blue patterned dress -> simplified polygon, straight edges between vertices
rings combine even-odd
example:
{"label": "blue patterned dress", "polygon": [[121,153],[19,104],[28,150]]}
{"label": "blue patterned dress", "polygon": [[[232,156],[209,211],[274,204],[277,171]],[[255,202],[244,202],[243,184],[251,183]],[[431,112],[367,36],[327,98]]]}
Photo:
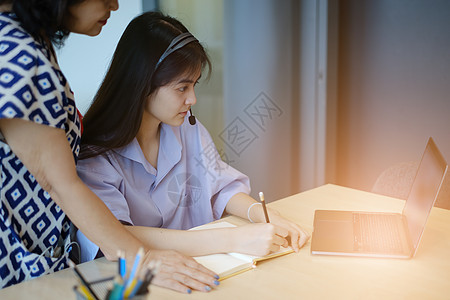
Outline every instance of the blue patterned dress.
{"label": "blue patterned dress", "polygon": [[[15,284],[45,274],[59,270],[66,267],[70,245],[70,238],[69,234],[70,222],[58,205],[51,199],[49,194],[43,189],[11,149],[0,132],[0,171],[1,175],[0,200],[0,288]],[[38,42],[22,29],[14,14],[10,13],[0,13],[0,118],[17,118],[62,129],[65,131],[76,161],[79,152],[80,132],[80,121],[73,98],[73,94],[52,53],[46,46]]]}

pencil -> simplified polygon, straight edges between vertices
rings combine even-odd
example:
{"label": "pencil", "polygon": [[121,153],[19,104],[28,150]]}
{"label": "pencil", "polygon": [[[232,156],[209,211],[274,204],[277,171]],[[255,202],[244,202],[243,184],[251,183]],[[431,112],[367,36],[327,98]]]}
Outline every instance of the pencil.
{"label": "pencil", "polygon": [[107,300],[119,300],[123,299],[124,290],[124,286],[123,283],[124,283],[123,279],[120,275],[116,275],[113,282],[113,286],[109,293],[108,297],[107,295]]}
{"label": "pencil", "polygon": [[259,192],[259,197],[262,204],[263,209],[266,221],[266,223],[270,223],[270,222],[267,210],[265,201],[263,192]]}
{"label": "pencil", "polygon": [[82,286],[86,287],[88,291],[92,296],[95,300],[99,300],[98,296],[95,293],[88,282],[87,281],[83,276],[76,266],[74,262],[69,259],[68,262],[69,266],[74,269],[74,270],[76,274],[79,278],[81,282]]}
{"label": "pencil", "polygon": [[77,291],[87,300],[94,300],[93,296],[91,294],[83,284],[80,284],[80,287],[79,285]]}
{"label": "pencil", "polygon": [[141,259],[144,255],[144,250],[141,246],[138,251],[135,257],[134,263],[128,278],[126,281],[125,286],[125,290],[126,292],[128,288],[129,290],[130,285],[136,280],[135,276],[139,273],[140,267],[142,263]]}
{"label": "pencil", "polygon": [[125,279],[126,271],[126,265],[125,256],[124,252],[119,250],[118,253],[118,274],[122,277],[120,278]]}

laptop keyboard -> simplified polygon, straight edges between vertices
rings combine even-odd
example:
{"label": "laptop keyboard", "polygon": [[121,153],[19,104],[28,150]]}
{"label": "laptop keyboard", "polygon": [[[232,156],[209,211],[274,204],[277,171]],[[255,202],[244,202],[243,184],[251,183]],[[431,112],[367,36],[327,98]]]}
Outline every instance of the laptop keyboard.
{"label": "laptop keyboard", "polygon": [[394,254],[402,252],[402,247],[400,239],[400,232],[399,232],[397,216],[393,215],[370,214],[360,213],[353,213],[354,237],[354,251],[362,251],[370,253],[381,253]]}

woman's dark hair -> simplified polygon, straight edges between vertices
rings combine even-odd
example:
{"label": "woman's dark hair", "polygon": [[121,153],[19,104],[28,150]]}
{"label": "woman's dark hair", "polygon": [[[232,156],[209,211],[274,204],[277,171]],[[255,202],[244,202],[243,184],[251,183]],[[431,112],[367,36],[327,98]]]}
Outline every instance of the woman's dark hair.
{"label": "woman's dark hair", "polygon": [[41,41],[47,39],[57,46],[62,46],[64,40],[70,33],[63,25],[64,20],[68,14],[68,8],[73,5],[85,1],[83,0],[0,0],[0,4],[12,4],[12,10],[16,15],[24,29],[37,40]]}
{"label": "woman's dark hair", "polygon": [[147,99],[157,88],[166,85],[184,74],[193,74],[209,66],[208,75],[211,70],[211,64],[203,46],[197,41],[191,42],[167,56],[160,64],[155,72],[155,67],[161,56],[174,38],[183,33],[189,31],[178,20],[158,12],[147,12],[133,19],[125,30],[117,46],[108,71],[88,111],[83,119],[83,132],[81,142],[81,150],[79,158],[83,159],[99,155],[111,149],[122,147],[130,143],[137,134],[141,123],[145,104]]}

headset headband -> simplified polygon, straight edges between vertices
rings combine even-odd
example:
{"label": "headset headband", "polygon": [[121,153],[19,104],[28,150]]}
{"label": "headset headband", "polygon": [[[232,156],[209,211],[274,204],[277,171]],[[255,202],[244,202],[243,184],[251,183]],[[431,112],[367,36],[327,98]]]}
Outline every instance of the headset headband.
{"label": "headset headband", "polygon": [[175,51],[183,47],[189,43],[191,42],[198,41],[191,33],[187,32],[181,34],[174,38],[160,58],[155,67],[155,71],[166,57]]}

